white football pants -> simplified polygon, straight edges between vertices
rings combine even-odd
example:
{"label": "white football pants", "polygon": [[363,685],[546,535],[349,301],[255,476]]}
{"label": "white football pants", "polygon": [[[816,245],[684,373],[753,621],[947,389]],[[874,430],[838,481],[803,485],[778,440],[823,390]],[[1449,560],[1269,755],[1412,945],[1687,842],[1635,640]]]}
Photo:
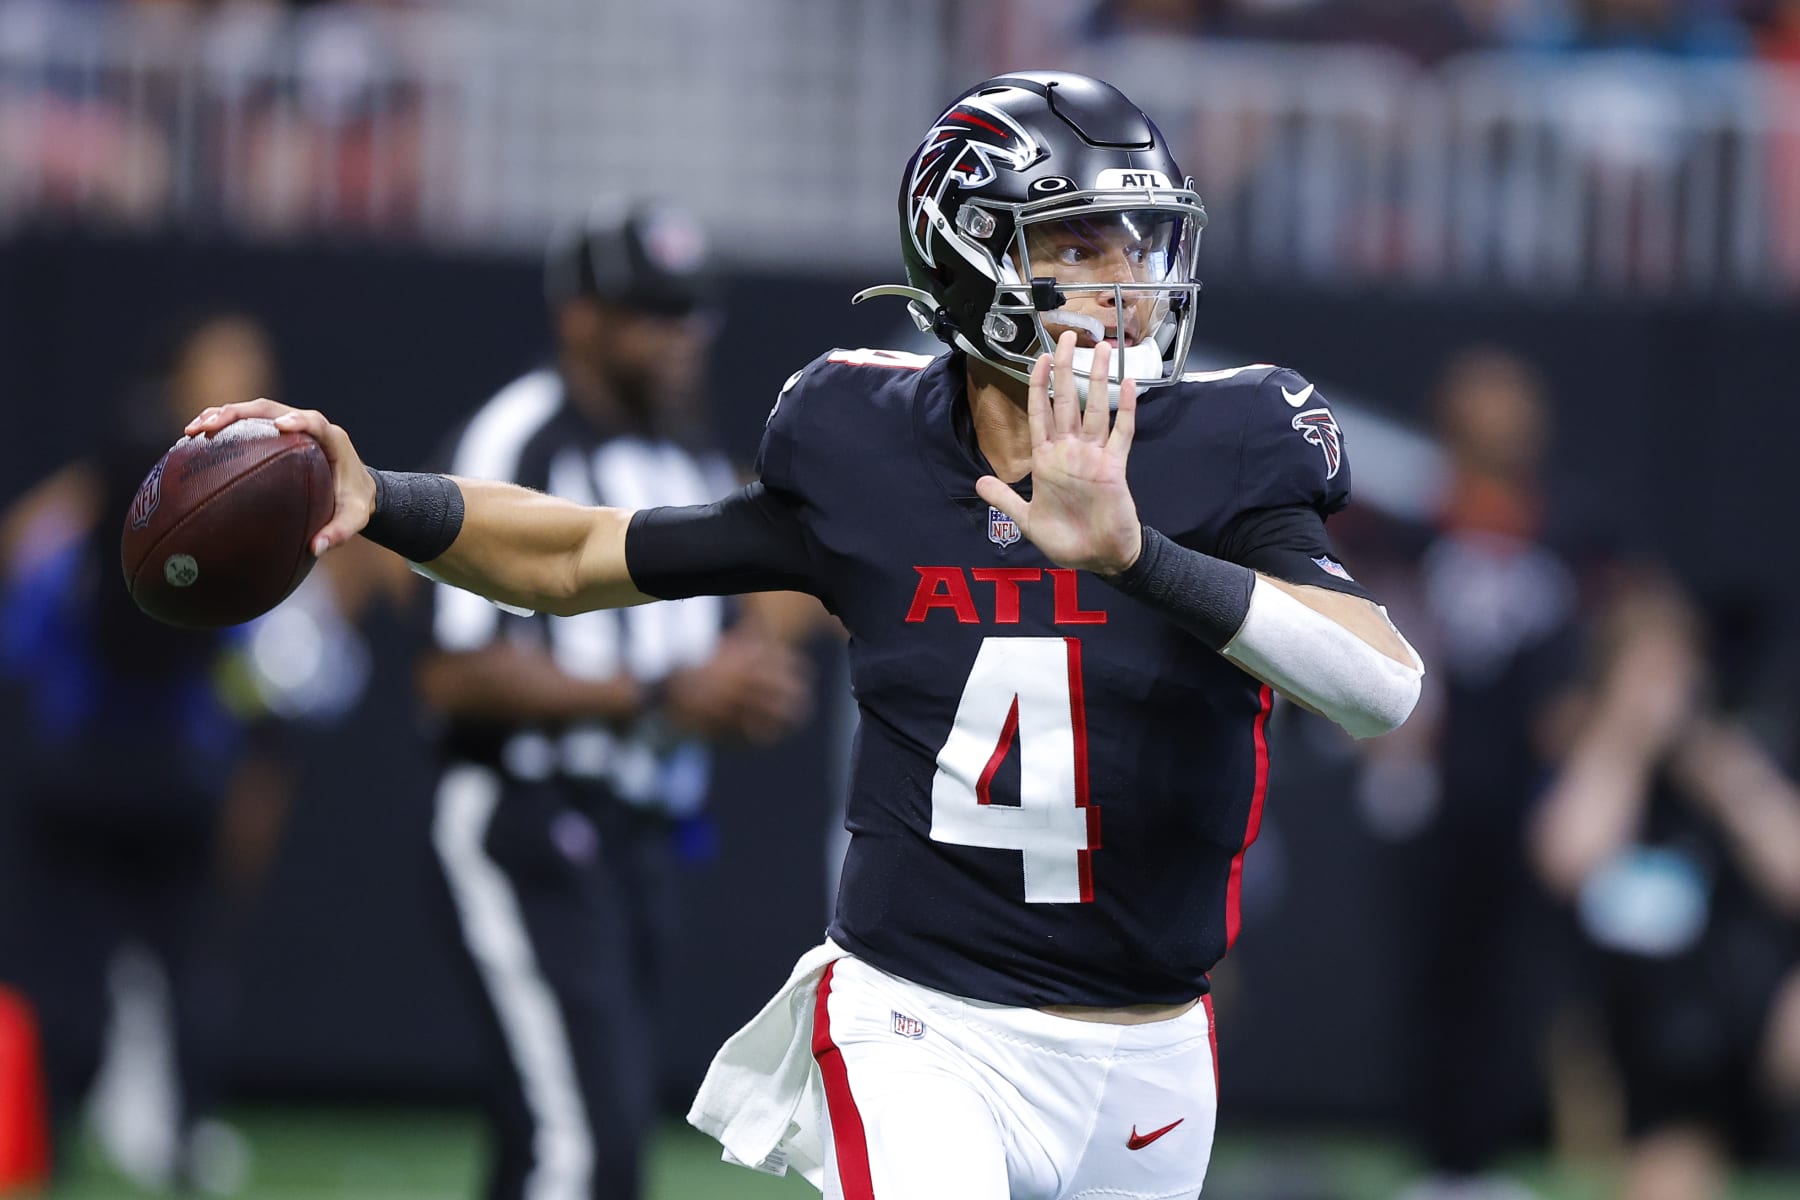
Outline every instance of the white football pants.
{"label": "white football pants", "polygon": [[1142,1025],[1101,1024],[961,999],[898,979],[851,957],[836,961],[820,982],[816,1001],[813,1049],[825,1086],[830,1122],[825,1193],[828,1200],[1152,1200],[1191,1200],[1199,1195],[1209,1160],[1216,1118],[1216,1057],[1209,1003],[1173,1019]]}

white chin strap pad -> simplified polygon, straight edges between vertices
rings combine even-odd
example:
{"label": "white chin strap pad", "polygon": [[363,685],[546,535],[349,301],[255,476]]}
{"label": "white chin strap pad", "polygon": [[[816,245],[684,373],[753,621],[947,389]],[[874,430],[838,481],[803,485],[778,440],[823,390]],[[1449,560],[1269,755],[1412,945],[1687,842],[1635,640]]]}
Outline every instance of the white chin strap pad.
{"label": "white chin strap pad", "polygon": [[1416,704],[1422,687],[1423,664],[1410,644],[1405,645],[1413,665],[1398,662],[1266,580],[1258,579],[1253,589],[1248,614],[1238,633],[1220,653],[1287,695],[1316,710],[1359,739],[1390,732],[1404,722]]}
{"label": "white chin strap pad", "polygon": [[[1144,341],[1126,348],[1122,351],[1124,376],[1140,380],[1156,380],[1163,375],[1165,366],[1161,351],[1154,341]],[[1075,348],[1072,365],[1077,375],[1077,389],[1083,405],[1087,400],[1091,382],[1089,376],[1093,363],[1094,348]],[[1119,399],[1119,384],[1108,373],[1107,385],[1110,407],[1116,409]]]}

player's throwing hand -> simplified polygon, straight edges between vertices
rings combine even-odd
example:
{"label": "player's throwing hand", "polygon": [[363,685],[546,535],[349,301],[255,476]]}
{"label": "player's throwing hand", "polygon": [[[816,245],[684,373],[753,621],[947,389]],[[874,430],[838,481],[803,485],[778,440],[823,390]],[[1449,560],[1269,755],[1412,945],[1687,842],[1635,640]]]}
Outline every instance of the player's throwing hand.
{"label": "player's throwing hand", "polygon": [[214,434],[237,421],[248,418],[271,419],[283,432],[304,432],[320,443],[332,467],[335,492],[335,509],[332,517],[313,539],[312,552],[317,556],[350,540],[367,525],[374,508],[376,495],[375,482],[360,459],[346,432],[315,410],[300,410],[266,399],[206,409],[186,425],[185,433],[190,436]]}
{"label": "player's throwing hand", "polygon": [[1059,338],[1054,356],[1040,355],[1033,367],[1028,392],[1029,435],[1032,447],[1032,501],[1024,501],[1013,488],[990,474],[976,481],[978,495],[1016,521],[1024,535],[1058,565],[1109,575],[1121,573],[1135,561],[1141,549],[1142,529],[1126,480],[1126,464],[1135,426],[1136,383],[1129,377],[1121,383],[1117,414],[1111,421],[1101,381],[1107,379],[1112,345],[1102,340],[1093,352],[1091,402],[1082,406],[1072,365],[1077,335],[1068,331]]}

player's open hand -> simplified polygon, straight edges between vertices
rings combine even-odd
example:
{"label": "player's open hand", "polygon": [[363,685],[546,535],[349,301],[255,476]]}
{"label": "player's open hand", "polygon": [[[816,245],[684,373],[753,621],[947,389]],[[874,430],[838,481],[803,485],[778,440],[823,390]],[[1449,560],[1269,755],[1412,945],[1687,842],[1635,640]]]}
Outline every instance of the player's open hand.
{"label": "player's open hand", "polygon": [[1054,356],[1041,355],[1032,369],[1028,397],[1028,416],[1032,455],[1032,500],[1024,501],[1013,488],[992,475],[977,480],[977,493],[991,505],[1014,519],[1025,536],[1058,565],[1109,575],[1121,572],[1135,561],[1141,549],[1141,526],[1126,481],[1126,463],[1135,425],[1136,383],[1129,377],[1122,382],[1116,416],[1110,413],[1106,397],[1111,345],[1103,341],[1095,348],[1090,373],[1090,401],[1083,409],[1072,364],[1077,336],[1069,331],[1059,338]]}
{"label": "player's open hand", "polygon": [[212,435],[239,420],[250,418],[271,419],[282,432],[307,433],[320,443],[332,467],[335,491],[335,509],[332,517],[313,539],[312,550],[316,557],[350,540],[365,526],[372,514],[375,500],[374,482],[344,430],[315,410],[301,410],[266,399],[257,400],[207,409],[189,422],[184,431],[189,436]]}

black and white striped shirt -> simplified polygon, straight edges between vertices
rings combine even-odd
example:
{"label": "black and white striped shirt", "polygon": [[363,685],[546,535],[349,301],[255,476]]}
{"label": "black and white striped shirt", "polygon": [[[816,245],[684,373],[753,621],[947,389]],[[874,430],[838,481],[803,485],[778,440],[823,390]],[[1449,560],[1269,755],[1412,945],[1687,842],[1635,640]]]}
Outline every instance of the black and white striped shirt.
{"label": "black and white striped shirt", "polygon": [[[715,453],[698,453],[660,436],[603,431],[571,406],[557,371],[544,369],[527,374],[496,393],[469,419],[454,441],[446,468],[453,474],[518,483],[580,504],[638,508],[709,503],[736,487],[728,462]],[[436,649],[450,653],[474,651],[505,637],[547,647],[562,670],[573,676],[600,679],[626,674],[651,684],[676,669],[704,662],[716,648],[725,618],[725,600],[711,596],[573,616],[515,615],[468,591],[434,583],[431,640]],[[599,782],[625,802],[682,816],[694,811],[704,798],[708,759],[701,743],[677,737],[653,715],[624,728],[595,721],[555,727],[452,722],[446,731],[445,750],[453,760],[484,762],[517,779],[538,780],[559,776]]]}

